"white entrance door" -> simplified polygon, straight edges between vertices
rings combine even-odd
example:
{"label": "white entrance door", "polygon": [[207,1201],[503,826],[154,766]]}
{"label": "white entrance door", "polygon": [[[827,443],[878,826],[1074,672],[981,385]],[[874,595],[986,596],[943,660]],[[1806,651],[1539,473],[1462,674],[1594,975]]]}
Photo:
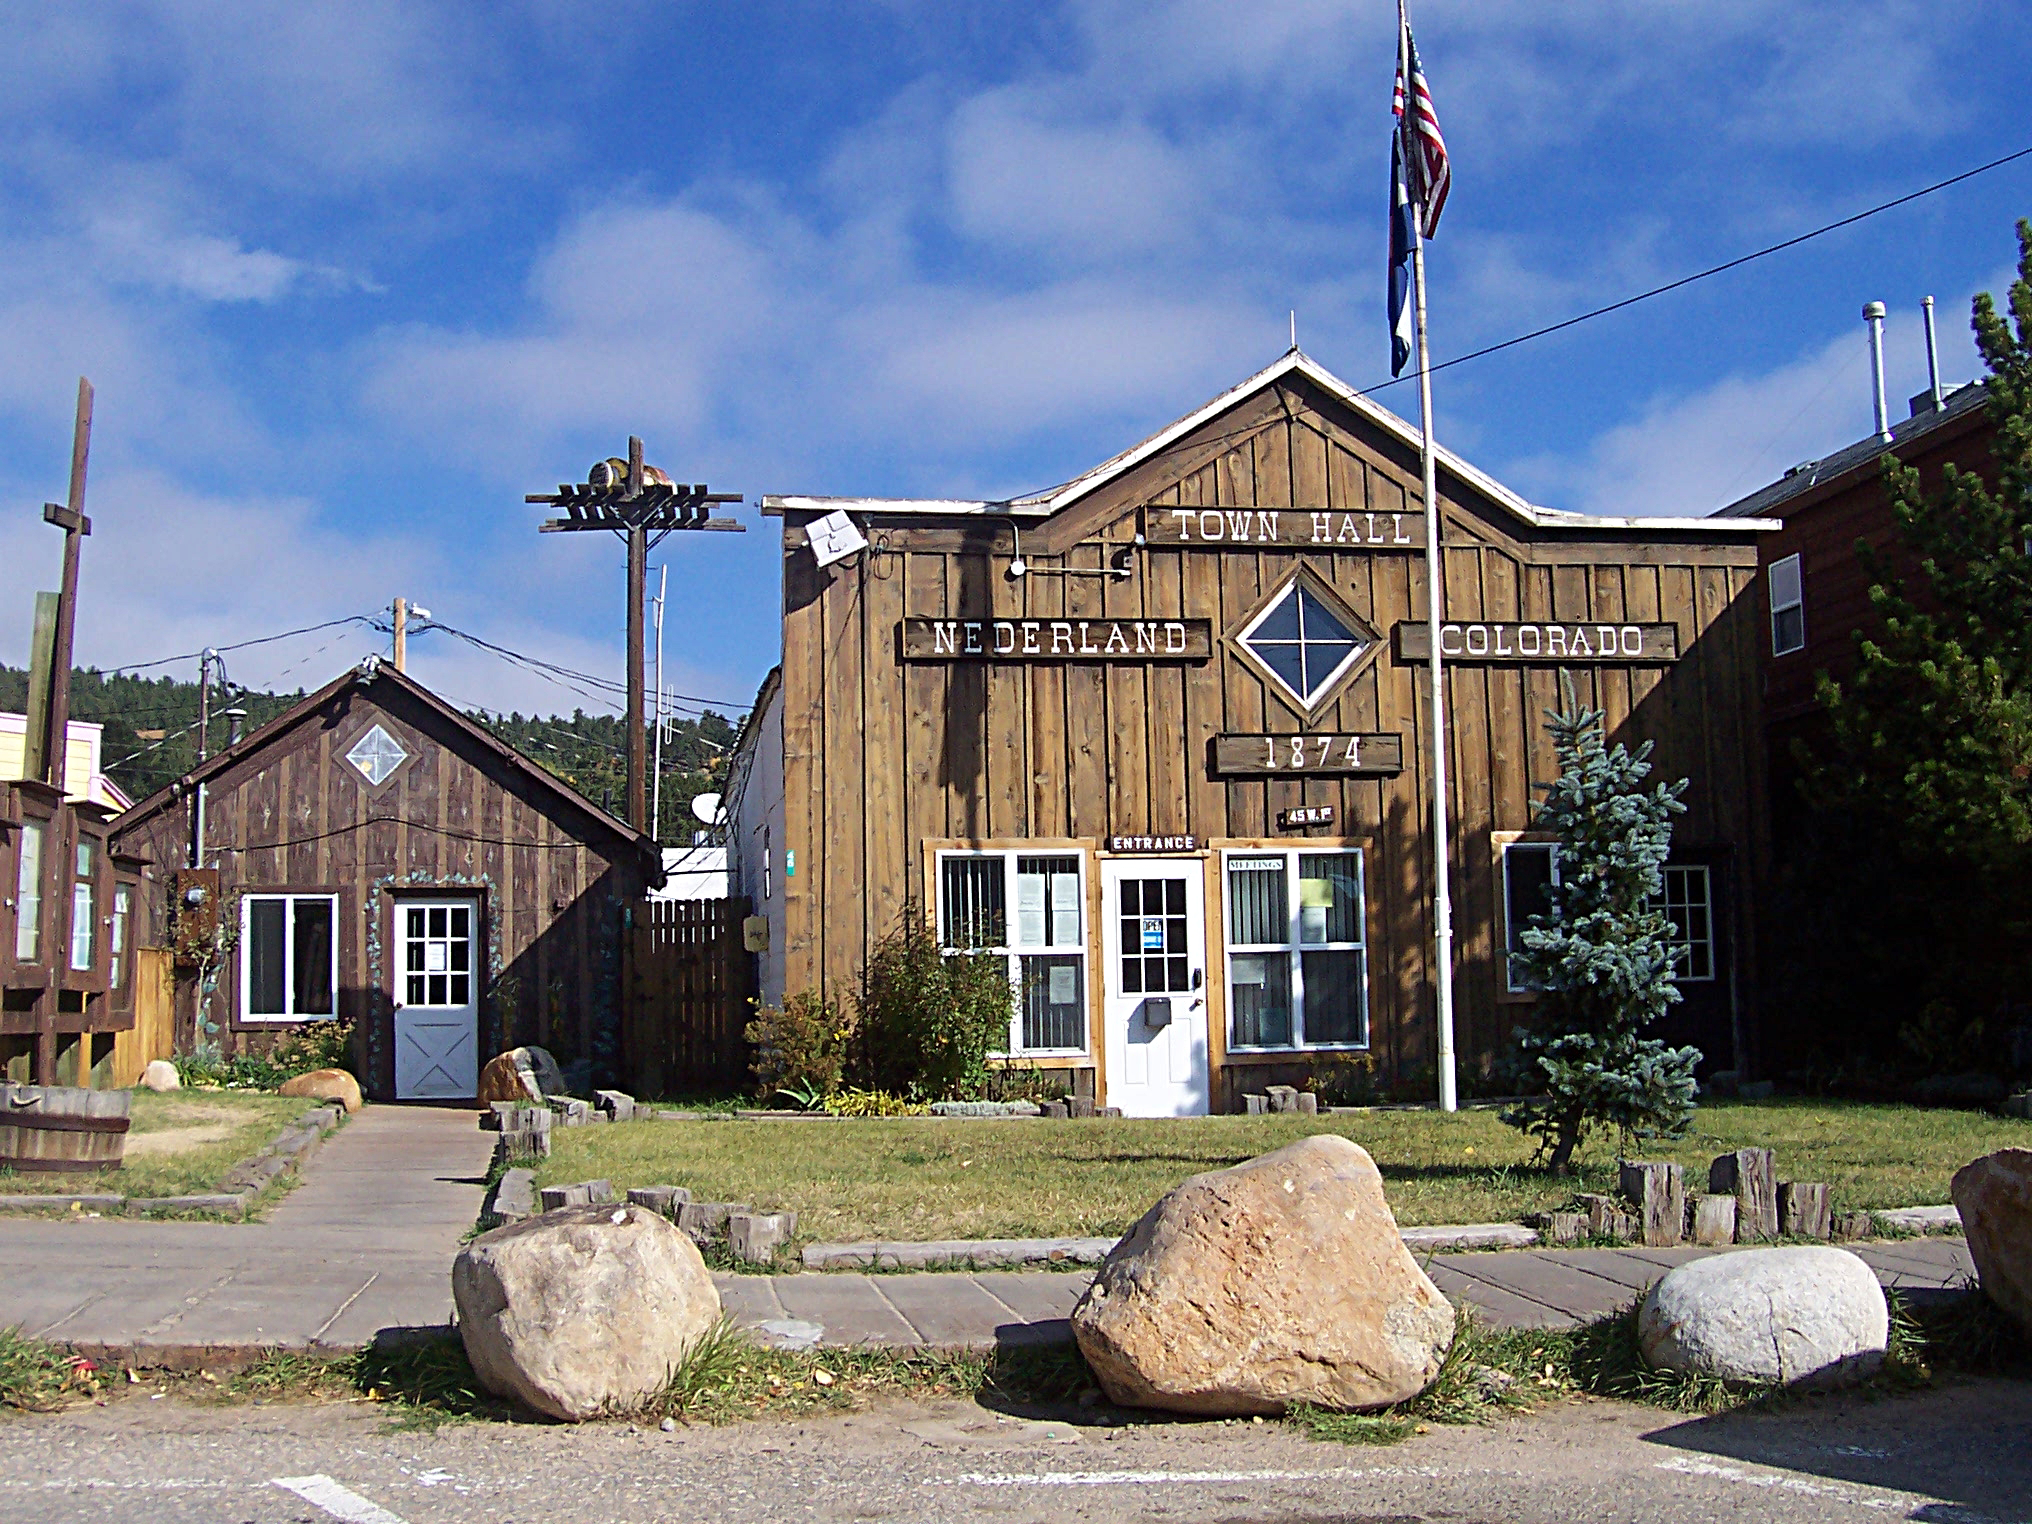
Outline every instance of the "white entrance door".
{"label": "white entrance door", "polygon": [[479,915],[476,899],[398,901],[396,909],[395,963],[395,1082],[397,1099],[469,1099],[478,1092],[476,955]]}
{"label": "white entrance door", "polygon": [[1210,1111],[1206,1001],[1203,865],[1199,859],[1103,859],[1102,863],[1105,975],[1104,987],[1108,1104],[1120,1107],[1125,1115],[1153,1117],[1203,1115]]}

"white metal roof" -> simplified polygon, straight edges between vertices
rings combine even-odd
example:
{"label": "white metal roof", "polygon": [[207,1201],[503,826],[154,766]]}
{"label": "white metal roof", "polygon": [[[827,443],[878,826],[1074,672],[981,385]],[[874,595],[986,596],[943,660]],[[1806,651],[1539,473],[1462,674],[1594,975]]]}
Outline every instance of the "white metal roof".
{"label": "white metal roof", "polygon": [[[1415,427],[1349,385],[1295,347],[1273,363],[1147,438],[1069,482],[1040,492],[1004,500],[899,499],[769,494],[762,499],[763,510],[828,512],[842,508],[851,514],[950,516],[984,515],[1047,518],[1130,471],[1248,397],[1293,374],[1304,377],[1410,448],[1418,449],[1421,435]],[[1538,528],[1641,531],[1704,535],[1772,531],[1782,527],[1779,521],[1753,518],[1602,516],[1536,506],[1442,445],[1435,453],[1439,464],[1524,524]]]}

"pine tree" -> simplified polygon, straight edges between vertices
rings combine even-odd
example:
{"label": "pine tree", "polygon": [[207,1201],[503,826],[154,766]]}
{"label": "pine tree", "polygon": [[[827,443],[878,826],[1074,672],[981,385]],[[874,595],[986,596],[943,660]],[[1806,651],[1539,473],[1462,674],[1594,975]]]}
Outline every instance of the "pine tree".
{"label": "pine tree", "polygon": [[1830,722],[1828,739],[1809,760],[1809,800],[1822,832],[1846,847],[1816,865],[1823,890],[1837,899],[1855,890],[1855,863],[1870,861],[1873,892],[1902,908],[1872,930],[1870,945],[1835,952],[1867,978],[1876,1001],[1896,1001],[1902,1061],[1940,1070],[2003,1066],[2010,1023],[2032,985],[2032,223],[2019,222],[2020,270],[2003,316],[1988,293],[1975,297],[1972,327],[1987,370],[1995,487],[1974,471],[1946,467],[1938,491],[1925,493],[1917,472],[1886,454],[1883,473],[1897,533],[1918,571],[1909,588],[1886,559],[1861,545],[1882,629],[1857,635],[1857,669],[1846,684],[1821,678],[1820,696]]}
{"label": "pine tree", "polygon": [[1521,933],[1521,970],[1541,992],[1535,1022],[1517,1035],[1517,1063],[1543,1090],[1505,1112],[1502,1120],[1534,1136],[1551,1172],[1566,1174],[1577,1146],[1597,1127],[1617,1128],[1626,1147],[1632,1137],[1683,1137],[1693,1115],[1695,1048],[1674,1048],[1639,1034],[1680,997],[1673,979],[1673,926],[1655,906],[1685,781],[1643,789],[1651,747],[1605,746],[1602,711],[1579,708],[1563,674],[1563,709],[1546,714],[1560,769],[1537,813],[1535,824],[1558,842],[1549,911]]}

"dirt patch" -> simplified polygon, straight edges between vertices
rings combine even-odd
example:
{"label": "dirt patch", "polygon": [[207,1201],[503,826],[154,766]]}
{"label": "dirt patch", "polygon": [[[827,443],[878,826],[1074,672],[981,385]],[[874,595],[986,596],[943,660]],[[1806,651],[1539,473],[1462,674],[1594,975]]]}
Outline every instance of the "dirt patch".
{"label": "dirt patch", "polygon": [[190,1148],[204,1146],[225,1141],[243,1124],[237,1120],[180,1127],[143,1133],[130,1133],[124,1144],[123,1158],[166,1156]]}

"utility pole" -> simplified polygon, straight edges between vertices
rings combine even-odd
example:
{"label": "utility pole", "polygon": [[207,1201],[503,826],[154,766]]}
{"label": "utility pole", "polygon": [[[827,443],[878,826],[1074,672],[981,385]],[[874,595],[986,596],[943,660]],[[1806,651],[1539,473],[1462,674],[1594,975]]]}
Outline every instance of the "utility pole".
{"label": "utility pole", "polygon": [[656,689],[654,753],[652,767],[653,778],[650,833],[660,842],[660,801],[664,731],[663,634],[668,568],[667,562],[660,567],[659,592],[655,601],[655,671]]}
{"label": "utility pole", "polygon": [[626,818],[635,829],[648,832],[646,776],[648,762],[644,686],[646,567],[648,551],[674,530],[744,532],[744,524],[710,518],[712,505],[742,503],[742,494],[711,493],[705,485],[674,484],[662,470],[644,465],[642,439],[630,435],[627,460],[610,459],[595,463],[585,484],[561,484],[555,494],[527,494],[524,501],[562,507],[568,516],[543,522],[541,532],[611,530],[627,544],[627,682],[628,768]]}
{"label": "utility pole", "polygon": [[66,531],[62,576],[57,606],[42,757],[44,781],[63,791],[66,787],[68,725],[81,540],[91,532],[90,521],[83,512],[94,395],[90,382],[81,376],[78,387],[67,504],[45,504],[44,520]]}
{"label": "utility pole", "polygon": [[211,676],[214,662],[218,659],[216,651],[208,647],[200,655],[200,712],[198,724],[198,760],[200,764],[209,758],[208,737],[210,710]]}
{"label": "utility pole", "polygon": [[406,671],[406,647],[408,604],[406,599],[398,596],[393,601],[392,609],[393,639],[393,665],[398,674]]}

